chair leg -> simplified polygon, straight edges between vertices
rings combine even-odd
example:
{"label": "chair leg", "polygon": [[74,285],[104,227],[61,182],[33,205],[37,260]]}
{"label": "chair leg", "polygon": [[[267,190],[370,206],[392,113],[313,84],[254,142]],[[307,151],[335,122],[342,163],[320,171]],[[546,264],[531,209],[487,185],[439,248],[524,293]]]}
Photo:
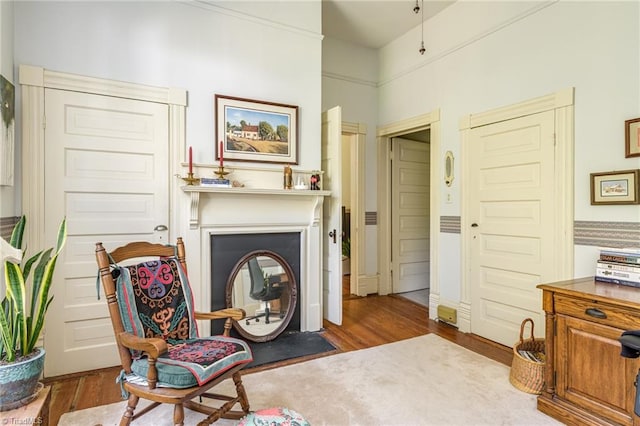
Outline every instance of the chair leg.
{"label": "chair leg", "polygon": [[268,302],[267,301],[267,306],[265,308],[265,322],[266,324],[270,324],[270,310]]}
{"label": "chair leg", "polygon": [[129,426],[131,422],[134,415],[134,411],[139,401],[139,397],[135,395],[130,394],[125,412],[122,417],[120,422],[120,426]]}
{"label": "chair leg", "polygon": [[235,384],[236,390],[242,410],[246,414],[248,414],[250,410],[250,407],[247,395],[244,386],[243,387],[241,376],[239,372],[235,372],[232,377]]}
{"label": "chair leg", "polygon": [[173,414],[174,421],[174,425],[177,426],[183,426],[184,424],[184,408],[182,404],[175,404],[174,407],[174,416]]}

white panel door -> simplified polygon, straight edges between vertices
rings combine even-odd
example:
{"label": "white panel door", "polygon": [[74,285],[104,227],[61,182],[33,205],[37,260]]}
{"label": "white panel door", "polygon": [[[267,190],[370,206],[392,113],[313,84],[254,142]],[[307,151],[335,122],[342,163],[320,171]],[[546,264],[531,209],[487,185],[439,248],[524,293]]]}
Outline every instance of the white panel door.
{"label": "white panel door", "polygon": [[[131,241],[166,241],[167,231],[153,231],[159,225],[168,225],[168,105],[52,89],[45,89],[46,128],[45,132],[46,232],[55,232],[62,217],[67,217],[68,237],[66,247],[58,261],[53,291],[55,297],[48,314],[47,327],[56,333],[45,333],[44,342],[46,352],[45,373],[47,377],[117,365],[119,361],[104,294],[100,288],[101,299],[97,301],[97,265],[95,259],[95,243],[99,241],[109,250]],[[55,240],[51,235],[46,240]]]}
{"label": "white panel door", "polygon": [[397,293],[420,290],[429,288],[429,258],[430,208],[429,204],[430,194],[430,168],[429,164],[430,152],[430,144],[398,138],[394,138],[392,150],[392,261],[393,293]]}
{"label": "white panel door", "polygon": [[341,209],[342,205],[341,150],[342,127],[341,108],[338,106],[322,113],[322,157],[321,162],[324,173],[322,190],[331,190],[331,195],[325,198],[323,205],[323,236],[322,240],[323,260],[323,307],[324,319],[341,326],[342,318],[342,232]]}
{"label": "white panel door", "polygon": [[548,111],[472,129],[470,133],[470,189],[471,235],[470,274],[472,307],[471,312],[471,332],[508,346],[517,341],[522,320],[530,316],[541,332],[545,324],[541,304],[541,294],[535,285],[552,280],[555,262],[553,249],[555,229],[554,216],[554,112]]}

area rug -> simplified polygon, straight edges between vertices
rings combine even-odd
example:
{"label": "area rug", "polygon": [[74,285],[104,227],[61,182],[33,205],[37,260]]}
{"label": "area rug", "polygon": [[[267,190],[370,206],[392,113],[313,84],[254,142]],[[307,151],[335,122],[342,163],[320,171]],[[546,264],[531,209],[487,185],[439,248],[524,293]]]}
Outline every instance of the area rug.
{"label": "area rug", "polygon": [[[337,354],[283,367],[245,375],[243,379],[253,410],[271,407],[288,407],[303,415],[313,426],[324,425],[555,425],[562,424],[536,410],[536,396],[519,391],[508,382],[509,367],[459,346],[435,335],[430,334],[411,339],[362,350]],[[117,425],[125,407],[125,402],[64,414],[59,425]],[[161,406],[132,425],[171,425],[172,407]],[[185,425],[194,425],[202,418],[201,414],[186,410]],[[236,425],[234,421],[222,420],[214,424],[221,426]],[[227,390],[232,389],[232,383],[222,383]]]}
{"label": "area rug", "polygon": [[318,332],[296,332],[284,332],[274,340],[266,342],[247,342],[251,348],[254,360],[245,368],[261,366],[280,361],[309,356],[316,355],[336,350],[337,349]]}

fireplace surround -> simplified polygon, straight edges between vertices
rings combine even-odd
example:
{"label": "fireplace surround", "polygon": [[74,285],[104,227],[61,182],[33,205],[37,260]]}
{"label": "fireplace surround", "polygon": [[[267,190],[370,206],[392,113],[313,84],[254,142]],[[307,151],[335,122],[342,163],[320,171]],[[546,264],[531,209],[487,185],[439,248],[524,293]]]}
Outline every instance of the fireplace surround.
{"label": "fireplace surround", "polygon": [[[234,266],[217,266],[217,260],[212,260],[212,242],[217,238],[223,239],[246,235],[296,234],[299,245],[296,278],[298,288],[297,305],[300,331],[319,331],[322,327],[323,312],[322,301],[322,208],[324,197],[330,195],[329,191],[263,189],[241,188],[220,188],[193,186],[183,186],[181,191],[185,197],[184,209],[176,213],[181,224],[189,224],[188,229],[183,229],[184,238],[188,245],[187,260],[190,266],[189,275],[198,309],[208,312],[213,306],[212,273],[215,268],[227,269],[225,283]],[[200,323],[200,331],[205,335],[211,331],[209,322]],[[292,260],[288,260],[293,269]]]}
{"label": "fireplace surround", "polygon": [[[272,233],[211,234],[211,311],[226,308],[226,294],[228,281],[239,261],[247,254],[257,251],[268,251],[276,253],[290,266],[296,285],[296,295],[300,293],[300,233],[294,232],[275,232]],[[300,331],[300,305],[296,304],[295,310],[285,331]],[[218,322],[212,325],[212,333],[221,334],[223,330],[223,325]]]}

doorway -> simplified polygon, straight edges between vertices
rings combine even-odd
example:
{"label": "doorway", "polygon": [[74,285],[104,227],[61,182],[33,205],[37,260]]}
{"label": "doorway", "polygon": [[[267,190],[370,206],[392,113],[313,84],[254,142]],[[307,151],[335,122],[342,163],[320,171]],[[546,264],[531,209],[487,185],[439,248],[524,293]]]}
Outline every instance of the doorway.
{"label": "doorway", "polygon": [[[437,210],[439,203],[439,186],[435,184],[441,174],[440,161],[440,113],[438,109],[429,113],[398,122],[379,128],[377,133],[378,139],[378,266],[379,273],[378,293],[383,296],[394,292],[394,274],[398,274],[400,266],[394,266],[394,252],[401,252],[399,234],[399,230],[394,233],[393,228],[394,217],[393,196],[394,189],[393,185],[394,179],[393,151],[396,147],[397,139],[422,139],[428,142],[428,162],[422,167],[428,167],[429,192],[423,200],[426,213],[421,220],[428,223],[427,232],[428,240],[426,252],[422,249],[420,268],[424,271],[427,265],[426,278],[422,279],[428,283],[429,316],[434,317],[439,298],[438,267],[437,257],[439,216]],[[421,251],[416,249],[414,254]]]}
{"label": "doorway", "polygon": [[429,220],[430,208],[429,204],[430,182],[429,176],[430,162],[430,129],[425,129],[392,138],[391,145],[392,171],[391,176],[391,195],[392,205],[391,212],[392,234],[392,293],[405,296],[428,307],[429,275]]}
{"label": "doorway", "polygon": [[92,254],[97,235],[106,245],[117,246],[136,240],[163,242],[168,240],[170,193],[169,186],[174,164],[169,158],[170,149],[177,146],[175,127],[182,128],[171,116],[182,117],[186,103],[186,93],[173,89],[156,88],[50,71],[42,68],[22,65],[19,70],[23,94],[23,164],[41,164],[45,167],[30,167],[23,175],[23,212],[29,218],[28,247],[38,247],[50,245],[42,242],[55,240],[59,217],[67,217],[68,234],[66,248],[57,260],[60,267],[52,288],[55,297],[50,307],[48,324],[43,337],[46,353],[44,376],[49,377],[111,366],[118,362],[113,332],[104,300],[96,300],[95,258]]}
{"label": "doorway", "polygon": [[573,276],[573,134],[573,114],[574,94],[572,87],[549,95],[466,117],[461,123],[463,171],[462,198],[461,237],[463,253],[462,264],[462,289],[460,311],[459,329],[507,345],[516,340],[523,318],[530,317],[539,324],[537,335],[544,335],[545,320],[540,303],[540,291],[535,287],[540,283],[567,279]]}

